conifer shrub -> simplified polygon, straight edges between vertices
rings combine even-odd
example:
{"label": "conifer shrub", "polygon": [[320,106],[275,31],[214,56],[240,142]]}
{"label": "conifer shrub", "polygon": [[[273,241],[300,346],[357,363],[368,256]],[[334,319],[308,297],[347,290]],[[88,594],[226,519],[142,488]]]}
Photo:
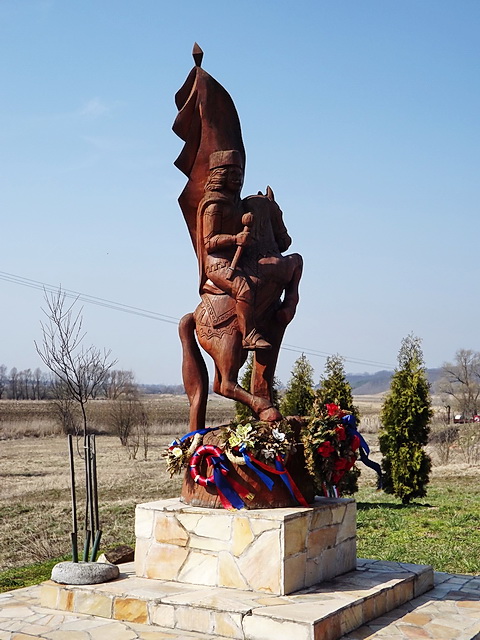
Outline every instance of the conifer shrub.
{"label": "conifer shrub", "polygon": [[[240,380],[240,384],[244,390],[250,391],[251,381],[253,370],[253,353],[250,352],[244,367],[244,371]],[[240,402],[236,401],[235,404],[236,420],[241,422],[250,418],[252,413],[249,407]]]}
{"label": "conifer shrub", "polygon": [[292,374],[287,386],[285,393],[280,403],[280,411],[285,416],[293,415],[304,416],[310,416],[315,396],[313,377],[313,368],[303,353],[295,362],[292,370]]}
{"label": "conifer shrub", "polygon": [[346,377],[343,357],[338,354],[334,354],[326,358],[324,373],[321,377],[319,387],[316,393],[316,402],[321,405],[325,405],[333,403],[339,406],[342,410],[351,412],[354,415],[358,423],[359,415],[358,409],[353,403],[353,398],[351,386]]}
{"label": "conifer shrub", "polygon": [[[254,364],[254,356],[251,351],[244,366],[244,370],[240,379],[240,384],[244,390],[250,391]],[[236,414],[235,418],[237,422],[244,422],[248,420],[252,417],[252,412],[249,407],[240,402],[236,401],[235,404],[235,412]],[[273,406],[279,409],[279,398],[278,387],[279,381],[274,377],[272,388],[272,398]]]}
{"label": "conifer shrub", "polygon": [[428,441],[429,425],[432,415],[430,389],[426,374],[421,347],[421,339],[411,334],[403,339],[398,356],[398,365],[391,380],[390,390],[382,406],[381,417],[382,426],[379,436],[380,449],[383,456],[382,465],[384,474],[383,487],[386,492],[394,495],[401,499],[403,504],[409,504],[413,498],[425,497],[432,462],[424,449]]}
{"label": "conifer shrub", "polygon": [[[312,423],[319,419],[323,419],[326,405],[334,403],[339,406],[341,410],[349,412],[355,417],[357,424],[359,420],[359,412],[357,407],[353,403],[353,398],[351,386],[346,377],[343,357],[337,354],[326,357],[324,372],[320,379],[320,383],[315,395],[315,401],[312,413]],[[343,494],[350,495],[358,491],[358,478],[361,472],[356,465],[347,471],[342,480],[342,485],[341,489]]]}

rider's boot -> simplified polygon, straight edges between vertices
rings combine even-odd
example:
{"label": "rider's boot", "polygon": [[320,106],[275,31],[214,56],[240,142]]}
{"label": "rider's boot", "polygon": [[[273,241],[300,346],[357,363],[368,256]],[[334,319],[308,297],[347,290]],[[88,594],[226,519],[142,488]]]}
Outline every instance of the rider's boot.
{"label": "rider's boot", "polygon": [[249,301],[242,300],[237,299],[236,309],[238,321],[239,323],[243,338],[242,343],[243,348],[249,350],[266,349],[270,349],[271,345],[256,329],[254,325],[254,320],[253,307]]}

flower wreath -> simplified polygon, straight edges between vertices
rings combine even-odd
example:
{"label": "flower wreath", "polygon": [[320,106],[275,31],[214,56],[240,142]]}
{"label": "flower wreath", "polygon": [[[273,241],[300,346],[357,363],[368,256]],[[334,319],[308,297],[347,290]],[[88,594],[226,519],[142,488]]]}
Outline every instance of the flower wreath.
{"label": "flower wreath", "polygon": [[[254,496],[247,491],[232,478],[228,478],[228,462],[248,466],[268,489],[272,490],[274,482],[271,476],[278,476],[298,503],[304,506],[308,505],[285,467],[288,457],[296,451],[294,433],[288,422],[282,419],[273,427],[267,423],[234,423],[221,427],[212,427],[187,434],[181,438],[174,440],[163,454],[165,458],[170,477],[188,467],[194,481],[205,486],[215,486],[225,508],[244,508],[242,499],[253,499]],[[206,451],[207,447],[203,446],[203,436],[208,432],[221,429],[223,443],[221,447],[213,447],[216,452]],[[213,474],[205,477],[198,475],[198,458],[206,453],[210,453],[206,456],[207,464],[214,467]]]}
{"label": "flower wreath", "polygon": [[357,453],[362,443],[362,439],[356,428],[355,416],[350,412],[342,410],[338,405],[331,403],[322,407],[317,404],[314,408],[314,415],[303,435],[307,467],[314,480],[318,493],[330,497],[337,497],[343,493],[350,493],[356,489],[356,479],[359,473],[354,467],[357,457]]}
{"label": "flower wreath", "polygon": [[231,461],[241,465],[245,464],[243,453],[245,452],[267,463],[272,463],[280,455],[285,462],[296,451],[295,440],[292,428],[286,420],[281,420],[273,429],[269,423],[260,422],[232,423],[222,430],[225,453]]}

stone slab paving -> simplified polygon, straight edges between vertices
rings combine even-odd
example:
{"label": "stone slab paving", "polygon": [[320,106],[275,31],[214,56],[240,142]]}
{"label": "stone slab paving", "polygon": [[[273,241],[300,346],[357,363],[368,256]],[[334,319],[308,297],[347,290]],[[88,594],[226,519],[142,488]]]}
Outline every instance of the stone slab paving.
{"label": "stone slab paving", "polygon": [[[260,640],[290,636],[296,640],[336,640],[345,633],[395,608],[428,590],[433,584],[433,573],[430,567],[400,563],[360,560],[358,569],[325,583],[284,596],[234,589],[216,588],[140,578],[135,575],[132,564],[123,565],[120,579],[100,585],[62,585],[49,581],[41,585],[39,592],[26,590],[5,594],[0,601],[0,631],[7,633],[8,640],[21,640],[29,635],[61,640],[67,630],[73,640],[86,640],[111,637],[130,638],[188,638],[192,628],[198,633],[192,637],[210,638],[214,633],[217,638]],[[60,627],[53,630],[44,624],[46,612],[50,615],[49,623]]]}
{"label": "stone slab paving", "polygon": [[[435,573],[435,588],[424,594],[342,637],[342,640],[413,640],[429,638],[435,640],[480,640],[480,577]],[[29,640],[36,638],[54,640],[225,640],[222,636],[170,629],[131,622],[125,622],[84,614],[60,611],[40,605],[40,586],[0,594],[0,640]],[[289,637],[285,627],[284,633],[274,636],[265,636],[267,640]],[[321,633],[315,640],[324,640]]]}
{"label": "stone slab paving", "polygon": [[40,585],[0,594],[0,640],[30,640],[37,638],[49,640],[228,640],[222,637],[199,633],[167,629],[129,622],[123,622],[84,614],[61,612],[40,605]]}
{"label": "stone slab paving", "polygon": [[434,589],[361,627],[344,636],[341,640],[474,640],[480,640],[480,576],[456,575],[436,572]]}
{"label": "stone slab paving", "polygon": [[358,560],[358,568],[326,582],[282,596],[254,591],[187,584],[180,582],[156,580],[138,577],[135,573],[133,563],[123,565],[119,579],[100,585],[62,585],[49,581],[43,583],[41,591],[41,604],[52,609],[99,616],[123,621],[162,626],[170,629],[202,632],[206,635],[213,634],[239,640],[264,640],[290,635],[298,640],[338,640],[342,635],[422,594],[433,587],[433,571],[429,566],[371,560]]}

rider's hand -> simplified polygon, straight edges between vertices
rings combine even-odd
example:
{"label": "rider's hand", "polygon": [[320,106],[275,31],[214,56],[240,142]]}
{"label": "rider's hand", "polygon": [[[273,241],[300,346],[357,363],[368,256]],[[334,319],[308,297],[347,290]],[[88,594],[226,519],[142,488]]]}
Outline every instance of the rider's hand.
{"label": "rider's hand", "polygon": [[250,233],[244,231],[237,234],[236,233],[235,239],[236,245],[241,246],[245,246],[249,244],[251,239],[250,237]]}

